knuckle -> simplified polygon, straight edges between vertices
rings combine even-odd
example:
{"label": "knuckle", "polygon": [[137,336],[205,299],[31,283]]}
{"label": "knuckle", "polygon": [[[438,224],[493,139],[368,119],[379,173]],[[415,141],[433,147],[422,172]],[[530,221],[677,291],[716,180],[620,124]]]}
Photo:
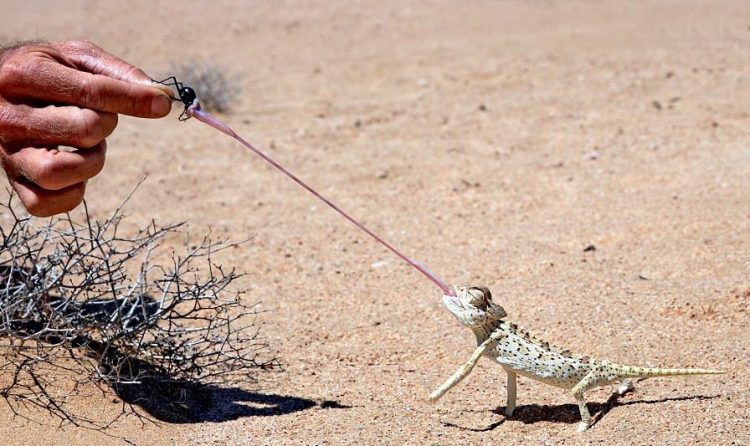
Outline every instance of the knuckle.
{"label": "knuckle", "polygon": [[129,114],[133,115],[137,115],[144,110],[144,105],[142,99],[138,95],[132,94],[134,95],[130,95],[130,99],[129,106],[130,107]]}
{"label": "knuckle", "polygon": [[33,180],[36,185],[46,190],[56,190],[60,188],[59,181],[61,177],[61,172],[64,170],[62,164],[53,156],[48,156],[37,162],[35,173]]}
{"label": "knuckle", "polygon": [[0,102],[0,135],[3,139],[7,138],[6,132],[8,128],[12,126],[16,118],[13,108],[8,104],[4,102]]}
{"label": "knuckle", "polygon": [[75,136],[73,138],[77,147],[86,148],[92,147],[99,143],[104,137],[101,119],[98,113],[97,113],[82,109],[76,124]]}
{"label": "knuckle", "polygon": [[18,139],[22,139],[20,135],[29,126],[32,119],[26,109],[17,107],[5,102],[0,101],[0,142],[5,143],[15,143]]}
{"label": "knuckle", "polygon": [[91,108],[98,109],[102,107],[103,99],[102,91],[99,85],[93,77],[86,77],[80,81],[79,94],[83,101]]}
{"label": "knuckle", "polygon": [[123,78],[129,79],[138,76],[140,76],[144,73],[140,69],[134,66],[123,63]]}
{"label": "knuckle", "polygon": [[9,89],[23,81],[27,74],[29,69],[28,65],[18,58],[12,57],[0,65],[0,88],[5,89]]}
{"label": "knuckle", "polygon": [[142,82],[150,80],[150,78],[144,71],[137,67],[129,64],[123,61],[121,64],[121,69],[122,73],[121,78],[127,80],[139,82]]}

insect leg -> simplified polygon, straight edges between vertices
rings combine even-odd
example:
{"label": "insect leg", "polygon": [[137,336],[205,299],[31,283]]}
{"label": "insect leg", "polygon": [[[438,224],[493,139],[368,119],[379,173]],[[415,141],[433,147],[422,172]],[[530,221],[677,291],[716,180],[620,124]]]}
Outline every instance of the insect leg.
{"label": "insect leg", "polygon": [[175,87],[178,91],[183,87],[183,84],[177,80],[175,76],[171,76],[167,78],[160,81],[155,81],[158,83],[170,86],[170,85]]}
{"label": "insect leg", "polygon": [[171,98],[176,101],[181,101],[182,99],[181,95],[181,91],[184,86],[184,84],[178,81],[175,76],[171,76],[161,81],[154,81],[160,84],[173,87],[176,91],[176,94]]}

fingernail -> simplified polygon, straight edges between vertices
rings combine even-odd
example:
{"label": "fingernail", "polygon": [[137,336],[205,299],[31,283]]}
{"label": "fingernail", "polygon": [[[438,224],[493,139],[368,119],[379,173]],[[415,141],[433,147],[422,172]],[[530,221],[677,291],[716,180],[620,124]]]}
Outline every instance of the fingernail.
{"label": "fingernail", "polygon": [[165,116],[170,112],[171,108],[171,100],[165,96],[159,95],[152,100],[152,104],[151,109],[152,115],[159,117]]}

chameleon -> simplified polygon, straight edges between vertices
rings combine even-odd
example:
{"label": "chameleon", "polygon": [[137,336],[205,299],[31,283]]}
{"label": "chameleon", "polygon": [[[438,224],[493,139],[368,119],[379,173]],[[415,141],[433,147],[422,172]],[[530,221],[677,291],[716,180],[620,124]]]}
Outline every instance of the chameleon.
{"label": "chameleon", "polygon": [[578,405],[581,419],[577,431],[584,432],[592,425],[592,417],[586,406],[584,392],[593,388],[620,382],[617,392],[621,395],[634,388],[634,380],[655,377],[720,374],[725,372],[716,370],[692,368],[652,368],[622,365],[575,354],[534,337],[506,319],[506,310],[492,300],[490,289],[480,286],[475,287],[455,286],[455,296],[443,295],[443,303],[462,325],[471,329],[477,340],[477,347],[467,362],[439,387],[429,395],[428,400],[434,403],[453,387],[469,375],[481,356],[485,356],[499,363],[507,374],[507,400],[505,415],[511,418],[516,406],[516,380],[519,375],[550,385],[569,390]]}

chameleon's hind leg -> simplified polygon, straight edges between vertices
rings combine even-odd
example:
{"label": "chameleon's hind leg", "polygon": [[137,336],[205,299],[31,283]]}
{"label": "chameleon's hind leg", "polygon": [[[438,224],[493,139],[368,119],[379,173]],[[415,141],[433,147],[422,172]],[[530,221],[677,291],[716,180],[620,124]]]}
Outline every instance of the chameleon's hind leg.
{"label": "chameleon's hind leg", "polygon": [[517,375],[514,371],[506,370],[507,374],[507,401],[506,405],[505,414],[508,418],[512,416],[516,406],[516,393],[517,388],[516,383],[517,379]]}
{"label": "chameleon's hind leg", "polygon": [[635,389],[634,381],[631,379],[625,379],[627,380],[623,380],[617,390],[618,394],[621,396]]}
{"label": "chameleon's hind leg", "polygon": [[574,397],[578,405],[581,418],[581,421],[578,426],[578,432],[584,432],[591,426],[592,418],[586,406],[586,403],[584,397],[584,392],[590,389],[611,381],[611,377],[596,370],[592,370],[575,386],[571,389],[571,393]]}

